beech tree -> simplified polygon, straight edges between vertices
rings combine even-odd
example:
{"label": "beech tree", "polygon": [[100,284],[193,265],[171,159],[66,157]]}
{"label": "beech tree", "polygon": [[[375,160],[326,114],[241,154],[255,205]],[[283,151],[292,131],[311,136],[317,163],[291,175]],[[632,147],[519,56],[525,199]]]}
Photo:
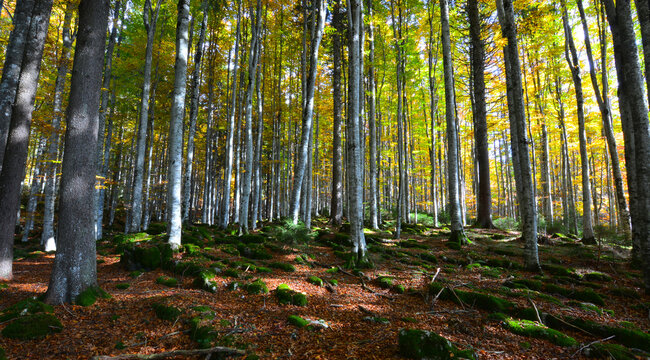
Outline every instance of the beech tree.
{"label": "beech tree", "polygon": [[98,116],[103,62],[110,0],[82,0],[79,6],[79,22],[66,119],[65,149],[63,158],[60,194],[57,251],[48,288],[45,297],[46,302],[53,304],[69,303],[75,301],[78,295],[88,288],[97,285],[96,255],[94,211],[96,162],[95,152],[87,149],[95,149],[97,144]]}

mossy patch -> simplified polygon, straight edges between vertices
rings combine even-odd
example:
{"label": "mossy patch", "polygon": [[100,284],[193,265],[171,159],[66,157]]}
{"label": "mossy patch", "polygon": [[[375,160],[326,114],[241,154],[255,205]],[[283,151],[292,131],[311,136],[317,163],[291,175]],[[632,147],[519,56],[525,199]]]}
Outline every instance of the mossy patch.
{"label": "mossy patch", "polygon": [[316,276],[312,276],[314,275],[307,277],[307,282],[317,286],[323,286],[324,283],[322,279]]}
{"label": "mossy patch", "polygon": [[22,340],[26,340],[42,338],[50,334],[62,331],[63,327],[62,323],[53,315],[48,313],[38,313],[19,317],[8,324],[1,332],[4,337]]}
{"label": "mossy patch", "polygon": [[602,306],[606,304],[605,303],[601,296],[589,288],[582,290],[577,290],[565,288],[552,284],[545,284],[543,288],[543,292],[553,293],[561,295],[571,299],[583,301],[593,303],[593,304]]}
{"label": "mossy patch", "polygon": [[265,282],[261,279],[256,279],[256,280],[246,285],[245,286],[246,291],[251,294],[264,294],[269,293],[269,290]]}
{"label": "mossy patch", "polygon": [[430,331],[414,329],[401,329],[399,332],[399,351],[402,356],[412,359],[454,359],[458,358],[463,359],[476,359],[476,355],[470,350],[461,351],[448,340],[441,336]]}
{"label": "mossy patch", "polygon": [[451,290],[450,288],[444,287],[438,283],[432,283],[429,288],[429,293],[435,296],[440,292],[440,298],[444,300],[449,300],[458,303],[462,302],[463,304],[488,311],[493,312],[500,312],[507,313],[516,307],[515,305],[510,301],[491,295],[482,293],[458,290],[458,289]]}
{"label": "mossy patch", "polygon": [[54,313],[54,308],[50,305],[46,304],[38,300],[32,298],[28,298],[17,303],[9,307],[2,311],[0,315],[0,322],[6,322],[12,319],[27,315],[31,315],[39,313]]}
{"label": "mossy patch", "polygon": [[575,276],[574,272],[570,269],[567,268],[563,266],[552,264],[546,263],[548,264],[542,264],[542,269],[547,272],[555,276]]}
{"label": "mossy patch", "polygon": [[258,244],[241,244],[237,246],[237,251],[238,249],[240,255],[250,259],[261,260],[267,260],[272,258],[272,255],[262,246]]}
{"label": "mossy patch", "polygon": [[88,288],[78,295],[75,301],[77,305],[86,306],[90,306],[94,304],[99,298],[107,299],[112,296],[97,286],[93,286]]}
{"label": "mossy patch", "polygon": [[[646,351],[650,351],[650,334],[637,330],[621,327],[614,327],[601,324],[591,321],[567,316],[562,317],[562,321],[553,316],[547,317],[547,326],[558,329],[573,329],[577,327],[604,338],[615,335],[614,341],[631,348],[640,349]],[[568,322],[571,326],[567,325]]]}
{"label": "mossy patch", "polygon": [[583,354],[589,357],[603,359],[628,360],[634,360],[639,358],[635,354],[623,346],[615,344],[609,344],[597,343],[591,345],[583,350]]}
{"label": "mossy patch", "polygon": [[173,306],[167,306],[163,304],[159,303],[155,303],[151,305],[154,310],[157,317],[162,320],[170,321],[174,321],[183,313],[180,309]]}
{"label": "mossy patch", "polygon": [[293,325],[294,325],[299,328],[302,328],[308,325],[309,323],[310,322],[306,320],[299,316],[295,315],[289,315],[288,318],[288,322]]}
{"label": "mossy patch", "polygon": [[128,283],[119,283],[115,285],[116,288],[122,290],[128,289],[130,286],[130,284]]}
{"label": "mossy patch", "polygon": [[587,273],[583,275],[583,279],[587,281],[610,282],[613,279],[609,275],[599,272],[590,272],[592,273]]}
{"label": "mossy patch", "polygon": [[278,299],[279,303],[285,305],[290,304],[300,306],[306,306],[308,302],[306,295],[302,293],[293,290],[286,284],[279,284],[275,291],[275,294]]}
{"label": "mossy patch", "polygon": [[528,320],[518,320],[509,318],[504,321],[504,327],[513,333],[524,336],[545,339],[559,346],[573,346],[579,344],[576,340],[556,330],[547,327],[547,326]]}
{"label": "mossy patch", "polygon": [[176,278],[164,276],[161,276],[156,279],[156,283],[169,287],[175,287],[178,285],[178,281]]}
{"label": "mossy patch", "polygon": [[380,276],[376,279],[378,284],[381,288],[387,289],[391,288],[393,285],[393,277],[389,276]]}
{"label": "mossy patch", "polygon": [[267,264],[269,268],[274,268],[289,272],[295,272],[295,270],[296,270],[294,266],[290,264],[281,262],[272,262]]}
{"label": "mossy patch", "polygon": [[213,342],[217,339],[217,333],[211,323],[212,318],[208,317],[195,317],[190,320],[190,338],[196,342],[197,342],[199,348],[207,348],[211,347]]}

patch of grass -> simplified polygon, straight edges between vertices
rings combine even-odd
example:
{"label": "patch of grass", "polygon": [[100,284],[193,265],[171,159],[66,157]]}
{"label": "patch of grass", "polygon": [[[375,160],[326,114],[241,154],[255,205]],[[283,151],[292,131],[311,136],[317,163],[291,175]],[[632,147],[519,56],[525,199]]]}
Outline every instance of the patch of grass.
{"label": "patch of grass", "polygon": [[178,285],[178,281],[176,278],[164,276],[161,276],[156,279],[156,283],[169,287],[175,287]]}
{"label": "patch of grass", "polygon": [[504,322],[504,327],[513,333],[524,336],[545,339],[559,346],[573,346],[579,344],[576,340],[558,331],[532,321],[526,320],[517,320],[510,318]]}
{"label": "patch of grass", "polygon": [[11,322],[3,329],[1,333],[4,337],[21,340],[28,340],[42,338],[53,333],[62,331],[63,327],[62,323],[53,315],[48,313],[39,313],[35,314],[23,316],[17,318]]}

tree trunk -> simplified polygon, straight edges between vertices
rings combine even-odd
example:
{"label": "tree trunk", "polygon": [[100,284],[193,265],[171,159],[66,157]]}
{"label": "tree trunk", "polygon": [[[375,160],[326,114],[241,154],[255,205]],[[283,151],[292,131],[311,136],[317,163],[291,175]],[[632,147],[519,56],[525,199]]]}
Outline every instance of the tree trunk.
{"label": "tree trunk", "polygon": [[504,56],[506,72],[507,96],[511,135],[511,143],[518,201],[521,215],[522,235],[525,244],[524,255],[524,266],[531,271],[540,271],[537,242],[537,217],[535,206],[534,190],[533,185],[526,132],[526,123],[520,66],[518,50],[516,25],[512,0],[497,0],[497,10],[503,36],[508,42],[504,49]]}
{"label": "tree trunk", "polygon": [[562,2],[563,10],[562,16],[565,36],[565,57],[572,74],[575,92],[577,107],[577,114],[579,126],[579,141],[581,164],[582,192],[583,208],[583,233],[582,242],[585,244],[596,244],[593,230],[591,189],[590,178],[589,161],[587,151],[587,139],[585,127],[584,104],[581,75],[580,74],[579,61],[570,26],[568,22],[568,17],[563,0]]}
{"label": "tree trunk", "polygon": [[650,3],[646,0],[635,0],[636,9],[640,26],[643,49],[643,54],[645,66],[645,72],[647,96],[650,102]]}
{"label": "tree trunk", "polygon": [[461,218],[459,191],[458,145],[457,120],[455,113],[454,78],[453,77],[453,65],[451,55],[452,51],[450,43],[448,5],[447,0],[440,0],[441,10],[441,31],[444,73],[446,108],[447,147],[448,181],[448,192],[449,210],[451,222],[451,233],[449,241],[461,244],[466,244],[467,240],[464,234]]}
{"label": "tree trunk", "polygon": [[2,172],[3,162],[12,115],[12,107],[15,102],[25,50],[26,42],[28,41],[27,36],[29,32],[36,0],[17,0],[13,21],[14,28],[10,35],[5,54],[2,76],[0,82],[0,173]]}
{"label": "tree trunk", "polygon": [[477,225],[482,228],[493,228],[491,212],[491,205],[492,201],[490,179],[488,138],[486,114],[485,87],[484,73],[485,69],[485,56],[484,43],[481,37],[481,19],[477,0],[468,0],[468,12],[470,23],[472,75],[474,108],[474,129],[475,147],[478,169],[477,219]]}
{"label": "tree trunk", "polygon": [[96,153],[87,149],[96,149],[99,101],[102,77],[101,71],[105,47],[108,22],[109,0],[82,0],[79,6],[79,24],[66,120],[65,148],[62,169],[61,188],[57,251],[48,289],[45,296],[46,302],[53,304],[60,304],[74,301],[81,292],[97,284],[96,269],[96,251],[94,227],[94,193],[96,169]]}
{"label": "tree trunk", "polygon": [[44,45],[45,43],[52,5],[52,0],[39,0],[34,7],[24,49],[24,57],[20,68],[20,72],[7,140],[6,150],[0,175],[0,279],[12,279],[13,238],[19,204],[21,189],[21,182],[24,178],[25,168],[28,152],[30,129]]}
{"label": "tree trunk", "polygon": [[372,229],[379,229],[379,206],[378,202],[379,198],[377,164],[377,136],[376,113],[375,76],[375,58],[374,19],[372,4],[372,0],[368,0],[368,8],[369,22],[368,26],[369,48],[369,53],[368,88],[369,96],[368,100],[369,138],[369,185],[370,191],[369,195],[370,207],[370,225]]}
{"label": "tree trunk", "polygon": [[199,108],[200,70],[202,62],[203,48],[208,18],[208,10],[207,12],[208,1],[204,0],[203,7],[202,5],[204,15],[202,21],[194,59],[194,69],[192,74],[192,78],[190,94],[190,112],[186,159],[186,166],[183,183],[183,213],[182,218],[183,222],[187,223],[191,221],[190,216],[190,210],[191,206],[190,199],[190,192],[192,181],[192,176],[194,153],[194,141],[196,130],[196,125]]}
{"label": "tree trunk", "polygon": [[168,228],[169,237],[168,242],[173,249],[180,247],[182,231],[181,197],[182,167],[182,146],[183,142],[182,131],[186,88],[188,49],[189,10],[190,0],[179,0],[177,9],[178,13],[176,39],[176,51],[174,88],[173,92],[169,135],[167,207],[169,223]]}
{"label": "tree trunk", "polygon": [[330,216],[331,222],[334,226],[338,226],[342,225],[343,205],[342,148],[342,115],[341,72],[341,39],[344,33],[344,16],[341,7],[341,0],[335,0],[333,8],[332,23],[334,30],[332,37],[333,67],[332,75],[333,99],[333,129],[332,152],[333,156],[332,163],[332,190],[330,210]]}
{"label": "tree trunk", "polygon": [[363,230],[363,179],[362,175],[363,159],[363,153],[360,146],[361,140],[360,128],[362,125],[360,115],[360,104],[362,97],[360,86],[360,78],[362,74],[361,62],[362,44],[360,40],[360,33],[363,26],[363,6],[361,0],[348,0],[349,54],[348,118],[349,138],[347,138],[347,146],[350,159],[349,164],[353,165],[348,170],[349,174],[350,212],[350,240],[353,246],[351,265],[358,267],[367,264],[367,250]]}
{"label": "tree trunk", "polygon": [[309,71],[306,84],[304,107],[302,113],[302,122],[300,146],[297,153],[297,159],[295,165],[293,186],[291,195],[290,214],[292,220],[294,224],[298,222],[300,214],[300,208],[301,192],[303,181],[311,153],[309,151],[310,138],[312,133],[313,119],[314,91],[316,78],[318,71],[318,60],[319,48],[323,33],[326,13],[326,2],[323,0],[317,0],[314,4],[314,16],[317,16],[315,30],[311,39],[310,45],[311,49],[309,63]]}

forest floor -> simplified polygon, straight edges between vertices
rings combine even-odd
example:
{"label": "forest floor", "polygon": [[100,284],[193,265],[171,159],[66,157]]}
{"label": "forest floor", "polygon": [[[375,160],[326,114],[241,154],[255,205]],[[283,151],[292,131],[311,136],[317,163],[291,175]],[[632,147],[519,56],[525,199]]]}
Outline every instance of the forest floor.
{"label": "forest floor", "polygon": [[[108,236],[98,243],[98,284],[112,296],[88,306],[75,305],[55,306],[54,315],[62,322],[63,330],[36,340],[18,340],[0,336],[0,344],[9,359],[86,359],[98,355],[147,354],[219,345],[243,349],[249,359],[376,359],[401,358],[397,332],[402,328],[430,330],[450,340],[461,349],[471,349],[482,359],[522,359],[583,358],[589,349],[594,356],[624,358],[644,357],[650,346],[650,297],[642,293],[640,272],[630,268],[625,248],[586,246],[567,236],[546,237],[539,249],[544,274],[523,271],[522,247],[515,231],[466,229],[471,243],[459,250],[447,242],[448,229],[413,226],[406,227],[399,242],[388,232],[367,233],[373,269],[346,270],[347,236],[316,220],[320,230],[310,236],[303,231],[268,223],[258,234],[242,238],[200,225],[185,230],[183,251],[173,254],[172,260],[150,271],[132,270],[144,266],[135,259],[120,262],[120,253],[164,241],[164,234],[150,236],[146,234]],[[54,257],[18,243],[14,265],[15,279],[0,287],[0,312],[23,299],[41,296],[46,291]],[[575,340],[567,346],[556,345],[558,338],[534,332],[517,335],[508,328],[517,318],[539,319]],[[307,296],[306,306],[279,303],[276,288],[282,283]],[[290,314],[322,322],[301,328],[288,321]],[[256,294],[257,288],[249,284],[260,278],[271,292]],[[622,344],[626,346],[592,349],[583,346],[595,341],[599,344]],[[179,309],[166,317],[155,303]],[[323,286],[308,282],[310,275],[323,279]],[[161,233],[160,225],[151,228]]]}

